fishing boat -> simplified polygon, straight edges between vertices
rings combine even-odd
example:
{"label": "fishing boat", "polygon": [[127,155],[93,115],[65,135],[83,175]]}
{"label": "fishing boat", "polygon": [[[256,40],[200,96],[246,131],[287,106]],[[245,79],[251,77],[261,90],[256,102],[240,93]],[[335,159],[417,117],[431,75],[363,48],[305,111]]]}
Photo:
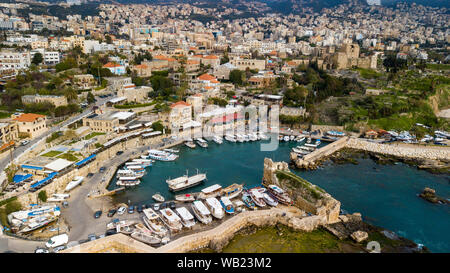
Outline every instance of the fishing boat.
{"label": "fishing boat", "polygon": [[149,229],[157,235],[161,237],[164,237],[168,235],[168,229],[165,227],[161,218],[153,209],[149,208],[143,210],[144,215],[143,218],[144,223],[148,229]]}
{"label": "fishing boat", "polygon": [[204,224],[208,224],[212,222],[212,217],[210,212],[207,207],[203,204],[203,202],[196,200],[198,201],[194,201],[191,206],[193,212],[195,216],[200,222]]}
{"label": "fishing boat", "polygon": [[208,178],[206,178],[206,173],[199,173],[197,169],[197,174],[193,176],[189,177],[187,172],[186,171],[186,175],[173,179],[167,179],[166,182],[167,183],[170,190],[175,192],[183,190],[197,185],[201,183]]}
{"label": "fishing boat", "polygon": [[264,198],[261,192],[257,189],[252,189],[248,191],[250,192],[249,193],[251,198],[257,206],[261,207],[265,207],[266,205],[265,201],[264,203]]}
{"label": "fishing boat", "polygon": [[243,195],[242,200],[247,207],[251,209],[255,209],[256,207],[256,206],[249,194],[246,192],[244,192]]}
{"label": "fishing boat", "polygon": [[55,193],[54,195],[53,193],[51,197],[47,199],[47,202],[61,202],[69,198],[71,196],[68,194],[59,194]]}
{"label": "fishing boat", "polygon": [[113,221],[107,224],[107,229],[116,229],[118,225],[126,226],[130,226],[136,224],[136,222],[132,220],[123,220],[121,221]]}
{"label": "fishing boat", "polygon": [[232,203],[228,197],[222,196],[220,199],[220,203],[227,214],[234,214],[235,211]]}
{"label": "fishing boat", "polygon": [[297,137],[296,140],[296,142],[301,142],[305,140],[307,138],[303,137]]}
{"label": "fishing boat", "polygon": [[314,144],[308,143],[304,144],[306,145],[304,146],[311,147],[317,148],[321,143],[320,139],[317,139]]}
{"label": "fishing boat", "polygon": [[125,169],[121,169],[117,171],[116,176],[117,177],[133,177],[140,178],[144,176],[145,174],[145,172],[140,172],[138,173],[132,170]]}
{"label": "fishing boat", "polygon": [[31,219],[22,227],[21,226],[20,230],[16,232],[20,234],[31,232],[41,228],[57,220],[57,217],[49,216],[42,215]]}
{"label": "fishing boat", "polygon": [[181,152],[177,149],[171,149],[167,148],[162,151],[164,151],[170,153],[177,153]]}
{"label": "fishing boat", "polygon": [[178,155],[162,151],[158,150],[151,149],[147,152],[149,152],[148,157],[155,160],[166,161],[173,161],[177,159],[178,157]]}
{"label": "fishing boat", "polygon": [[176,208],[176,211],[179,216],[180,216],[182,225],[187,228],[190,228],[194,226],[195,224],[194,216],[184,207],[178,207],[180,208]]}
{"label": "fishing boat", "polygon": [[116,229],[117,233],[121,233],[126,234],[128,235],[133,233],[133,232],[137,229],[133,228],[134,223],[130,224],[130,222],[126,222],[124,221],[123,223],[119,223],[116,225]]}
{"label": "fishing boat", "polygon": [[216,197],[220,194],[222,190],[222,186],[218,184],[215,184],[206,188],[202,189],[198,197],[198,199],[206,199],[212,197]]}
{"label": "fishing boat", "polygon": [[223,139],[219,136],[215,135],[214,137],[213,135],[213,141],[218,144],[222,144],[223,143]]}
{"label": "fishing boat", "polygon": [[230,199],[237,197],[242,191],[243,189],[243,184],[237,184],[235,183],[223,189],[222,190],[221,195],[226,197]]}
{"label": "fishing boat", "polygon": [[162,216],[162,220],[166,225],[172,232],[177,232],[181,230],[183,226],[181,222],[181,221],[180,217],[173,212],[170,208],[166,208],[161,210],[160,211],[160,212]]}
{"label": "fishing boat", "polygon": [[119,177],[119,178],[116,183],[119,186],[136,186],[140,184],[140,180],[136,177]]}
{"label": "fishing boat", "polygon": [[278,201],[274,197],[270,196],[270,194],[266,192],[262,193],[264,201],[270,206],[273,206],[274,207],[278,205]]}
{"label": "fishing boat", "polygon": [[136,231],[132,232],[130,236],[135,239],[141,242],[151,245],[159,245],[161,242],[161,238],[160,238],[157,236],[150,233],[145,232],[138,230],[140,231]]}
{"label": "fishing boat", "polygon": [[267,188],[268,192],[272,194],[279,202],[286,205],[290,205],[292,202],[291,198],[289,196],[284,190],[277,186],[272,184],[273,185],[268,185]]}
{"label": "fishing boat", "polygon": [[137,164],[135,165],[129,165],[124,167],[124,169],[134,171],[136,173],[141,173],[145,172],[145,167],[143,165]]}
{"label": "fishing boat", "polygon": [[213,216],[218,219],[222,219],[224,216],[224,212],[222,206],[219,201],[216,198],[212,197],[211,197],[206,199],[206,205],[210,211],[212,215]]}
{"label": "fishing boat", "polygon": [[234,136],[230,134],[226,134],[225,139],[230,142],[236,142],[236,140]]}
{"label": "fishing boat", "polygon": [[66,188],[65,189],[66,193],[67,192],[71,190],[77,186],[81,184],[84,179],[84,177],[80,176],[75,176],[73,180],[67,184]]}
{"label": "fishing boat", "polygon": [[186,194],[175,195],[175,199],[176,201],[185,202],[191,202],[195,201],[195,199],[194,195],[188,193]]}
{"label": "fishing boat", "polygon": [[197,146],[196,145],[192,140],[187,140],[185,143],[186,146],[193,149]]}
{"label": "fishing boat", "polygon": [[206,148],[208,147],[207,141],[202,138],[197,138],[196,140],[198,145],[201,147]]}
{"label": "fishing boat", "polygon": [[153,195],[152,196],[152,197],[155,201],[160,202],[161,202],[161,203],[165,201],[165,199],[161,194],[157,193]]}

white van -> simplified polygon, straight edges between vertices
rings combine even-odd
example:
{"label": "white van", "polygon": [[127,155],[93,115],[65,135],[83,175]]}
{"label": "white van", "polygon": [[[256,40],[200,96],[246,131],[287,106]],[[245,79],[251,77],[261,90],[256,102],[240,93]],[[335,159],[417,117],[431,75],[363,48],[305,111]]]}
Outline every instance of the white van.
{"label": "white van", "polygon": [[46,244],[46,247],[50,248],[54,248],[62,245],[67,244],[68,240],[68,235],[66,234],[62,234],[60,235],[54,236],[51,238],[49,240]]}

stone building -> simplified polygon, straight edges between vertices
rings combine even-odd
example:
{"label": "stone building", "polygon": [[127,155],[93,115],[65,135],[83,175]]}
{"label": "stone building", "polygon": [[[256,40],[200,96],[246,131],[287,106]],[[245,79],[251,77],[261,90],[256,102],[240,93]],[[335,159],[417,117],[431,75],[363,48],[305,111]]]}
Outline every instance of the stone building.
{"label": "stone building", "polygon": [[36,94],[38,95],[23,95],[21,99],[23,104],[40,103],[42,103],[47,102],[52,104],[56,106],[54,107],[64,106],[68,104],[67,98],[64,96],[44,95],[40,95]]}
{"label": "stone building", "polygon": [[23,134],[29,136],[27,137],[33,138],[43,133],[48,130],[46,123],[47,119],[46,120],[46,116],[38,114],[29,113],[25,113],[13,119],[13,120],[17,122],[18,130],[19,134]]}

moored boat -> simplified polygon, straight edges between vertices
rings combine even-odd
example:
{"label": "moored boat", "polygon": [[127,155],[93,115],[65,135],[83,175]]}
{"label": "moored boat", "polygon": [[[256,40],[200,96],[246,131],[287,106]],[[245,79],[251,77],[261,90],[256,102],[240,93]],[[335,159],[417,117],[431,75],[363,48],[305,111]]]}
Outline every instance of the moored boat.
{"label": "moored boat", "polygon": [[160,212],[162,216],[162,220],[166,225],[172,232],[177,232],[181,230],[183,226],[181,222],[181,221],[180,217],[173,212],[170,208],[166,208],[161,210],[160,211]]}
{"label": "moored boat", "polygon": [[216,198],[212,197],[211,197],[206,199],[206,205],[210,211],[212,215],[213,216],[218,219],[222,219],[224,216],[224,212],[222,206],[219,201]]}
{"label": "moored boat", "polygon": [[218,144],[222,144],[223,143],[223,139],[219,136],[215,135],[214,137],[213,135],[213,141]]}
{"label": "moored boat", "polygon": [[149,208],[143,210],[144,215],[143,217],[144,223],[147,227],[149,229],[156,234],[161,237],[164,237],[168,235],[168,230],[164,225],[161,218],[160,217],[153,209]]}
{"label": "moored boat", "polygon": [[207,141],[202,138],[197,138],[196,140],[198,145],[201,147],[206,148],[208,147]]}
{"label": "moored boat", "polygon": [[262,193],[264,201],[270,206],[273,206],[274,207],[278,205],[278,201],[274,197],[270,196],[270,194],[266,192]]}
{"label": "moored boat", "polygon": [[155,160],[166,161],[173,161],[177,159],[178,157],[178,155],[162,151],[153,149],[151,149],[147,152],[149,152],[148,157]]}
{"label": "moored boat", "polygon": [[242,198],[242,200],[247,207],[251,209],[255,209],[256,207],[256,206],[249,194],[246,192],[244,192]]}
{"label": "moored boat", "polygon": [[234,214],[235,210],[234,211],[234,207],[232,203],[228,197],[222,196],[220,199],[220,203],[227,214]]}
{"label": "moored boat", "polygon": [[216,197],[220,194],[222,190],[222,186],[218,184],[215,184],[206,188],[202,189],[198,197],[198,199],[206,199],[212,197]]}
{"label": "moored boat", "polygon": [[157,236],[150,233],[148,233],[138,230],[140,231],[136,231],[132,232],[130,236],[135,239],[144,243],[151,245],[159,245],[161,242],[162,241],[160,237]]}
{"label": "moored boat", "polygon": [[161,202],[161,203],[165,201],[165,199],[161,194],[157,193],[153,195],[152,196],[152,197],[155,201],[160,202]]}
{"label": "moored boat", "polygon": [[188,194],[184,194],[176,195],[175,198],[176,201],[185,202],[191,202],[195,201],[195,199],[194,195],[187,193]]}
{"label": "moored boat", "polygon": [[167,183],[170,190],[175,192],[183,190],[197,185],[203,182],[203,181],[207,179],[206,177],[206,173],[199,173],[197,169],[197,174],[189,177],[187,172],[186,175],[173,179],[167,179],[166,182]]}
{"label": "moored boat", "polygon": [[196,200],[198,201],[194,201],[191,206],[193,212],[195,216],[200,222],[204,224],[208,224],[212,222],[212,218],[211,213],[208,209],[204,204],[203,202]]}
{"label": "moored boat", "polygon": [[282,189],[278,186],[272,184],[267,186],[267,190],[281,203],[287,205],[291,205],[292,201],[288,194]]}
{"label": "moored boat", "polygon": [[237,197],[242,191],[243,189],[243,184],[237,184],[235,183],[223,189],[222,190],[221,195],[229,198],[230,199]]}
{"label": "moored boat", "polygon": [[261,207],[265,207],[266,205],[265,201],[264,203],[264,198],[261,192],[257,189],[252,189],[248,191],[250,192],[249,193],[251,198],[257,206]]}
{"label": "moored boat", "polygon": [[190,212],[184,207],[178,207],[180,208],[176,208],[176,211],[179,216],[180,216],[182,225],[187,228],[190,228],[194,226],[195,225],[195,221],[194,218]]}
{"label": "moored boat", "polygon": [[66,188],[65,189],[66,193],[67,192],[71,190],[77,186],[81,184],[84,179],[84,177],[80,176],[75,176],[73,180],[67,184]]}
{"label": "moored boat", "polygon": [[234,136],[235,135],[227,134],[225,137],[226,140],[230,142],[236,142],[236,140]]}
{"label": "moored boat", "polygon": [[192,149],[196,148],[196,144],[190,139],[188,140],[186,140],[185,145],[190,148]]}

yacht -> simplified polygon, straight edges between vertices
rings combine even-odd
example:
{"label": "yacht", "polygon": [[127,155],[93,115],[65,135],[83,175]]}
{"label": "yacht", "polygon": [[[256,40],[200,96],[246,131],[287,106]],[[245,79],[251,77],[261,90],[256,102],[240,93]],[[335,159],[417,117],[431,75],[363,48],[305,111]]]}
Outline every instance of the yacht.
{"label": "yacht", "polygon": [[206,148],[208,147],[207,141],[202,138],[197,138],[196,140],[198,145],[201,147]]}
{"label": "yacht", "polygon": [[179,216],[180,216],[182,225],[187,228],[190,228],[195,225],[195,221],[193,215],[184,207],[178,207],[180,208],[176,208],[176,211]]}
{"label": "yacht", "polygon": [[84,177],[80,176],[75,176],[73,180],[67,184],[66,188],[65,189],[66,193],[67,192],[71,190],[77,186],[81,184],[84,179]]}
{"label": "yacht", "polygon": [[132,170],[124,169],[120,169],[122,170],[118,170],[116,174],[116,177],[134,177],[139,178],[143,177],[145,173],[143,172],[137,173]]}
{"label": "yacht", "polygon": [[273,185],[268,185],[267,188],[268,192],[272,194],[280,203],[287,205],[291,205],[292,203],[292,201],[288,194],[282,189],[278,186],[271,184]]}
{"label": "yacht", "polygon": [[230,142],[236,142],[236,140],[234,136],[230,134],[227,134],[225,137],[226,140]]}
{"label": "yacht", "polygon": [[206,177],[206,173],[199,173],[197,169],[197,174],[189,177],[187,171],[186,175],[173,179],[167,179],[166,182],[167,183],[170,190],[175,192],[183,190],[197,185],[207,179]]}
{"label": "yacht", "polygon": [[136,163],[141,165],[145,167],[150,167],[154,161],[150,159],[133,159],[132,162],[136,162]]}
{"label": "yacht", "polygon": [[198,199],[206,199],[212,197],[216,197],[220,194],[222,190],[222,186],[218,184],[215,184],[206,188],[202,189],[198,197]]}
{"label": "yacht", "polygon": [[188,139],[187,141],[186,139],[185,145],[190,148],[193,149],[197,146],[196,145],[192,140],[193,139]]}
{"label": "yacht", "polygon": [[223,141],[222,137],[215,135],[217,136],[213,136],[213,141],[218,144],[222,144],[223,142]]}
{"label": "yacht", "polygon": [[157,235],[161,237],[164,237],[168,235],[168,230],[164,225],[161,218],[160,217],[153,209],[149,208],[143,210],[144,215],[143,217],[144,223],[147,227],[148,228]]}
{"label": "yacht", "polygon": [[178,157],[178,155],[162,151],[158,150],[151,149],[147,152],[149,152],[148,157],[155,160],[166,161],[173,161],[177,159]]}
{"label": "yacht", "polygon": [[265,207],[266,205],[265,201],[264,203],[264,198],[261,192],[257,189],[252,189],[248,191],[250,192],[249,193],[251,198],[257,206],[261,207]]}
{"label": "yacht", "polygon": [[197,200],[196,202],[195,200],[191,206],[191,207],[194,214],[199,221],[204,224],[208,224],[212,222],[212,219],[210,211],[207,208],[203,203],[203,202]]}
{"label": "yacht", "polygon": [[136,173],[144,173],[145,171],[145,167],[141,165],[129,165],[124,167],[126,170],[130,170],[135,172]]}
{"label": "yacht", "polygon": [[135,186],[140,184],[140,180],[136,177],[119,177],[116,183],[116,185],[121,186]]}
{"label": "yacht", "polygon": [[234,214],[235,211],[232,203],[228,197],[222,196],[220,199],[220,203],[227,214]]}
{"label": "yacht", "polygon": [[160,210],[160,212],[162,216],[162,220],[168,227],[172,232],[176,232],[181,230],[183,226],[181,222],[181,218],[177,215],[169,208],[165,208],[165,209]]}
{"label": "yacht", "polygon": [[222,219],[224,216],[224,211],[221,204],[220,203],[216,198],[212,197],[206,199],[206,205],[211,212],[211,213],[214,217],[218,219]]}
{"label": "yacht", "polygon": [[221,195],[226,197],[230,199],[237,197],[242,191],[243,189],[243,184],[237,184],[235,183],[223,189],[222,190]]}

